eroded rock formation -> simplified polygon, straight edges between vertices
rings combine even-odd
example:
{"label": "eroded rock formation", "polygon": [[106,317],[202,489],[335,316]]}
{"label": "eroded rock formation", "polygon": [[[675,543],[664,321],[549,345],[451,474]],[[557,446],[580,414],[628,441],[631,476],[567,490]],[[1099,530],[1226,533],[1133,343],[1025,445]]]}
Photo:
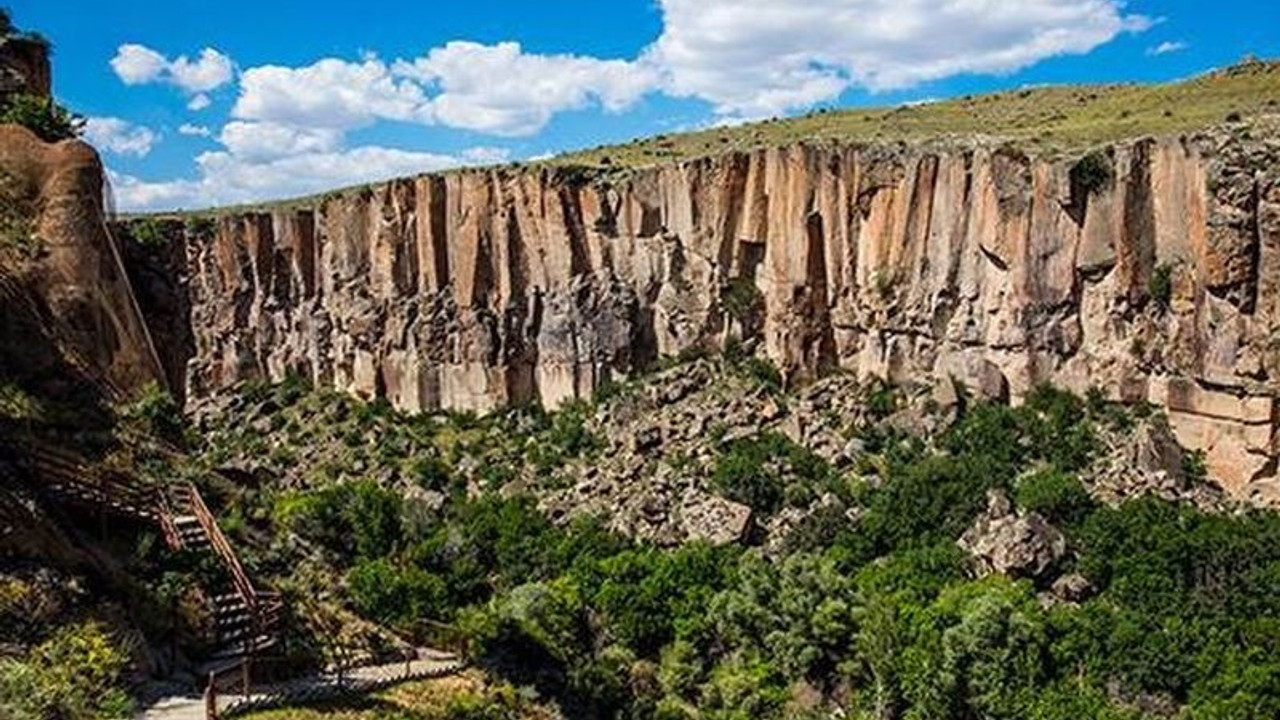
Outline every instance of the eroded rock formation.
{"label": "eroded rock formation", "polygon": [[486,409],[524,401],[558,405],[657,359],[743,337],[780,366],[788,380],[805,380],[837,367],[893,379],[951,376],[977,387],[1006,387],[1015,399],[1041,381],[1162,405],[1180,441],[1206,452],[1210,473],[1236,494],[1246,495],[1276,473],[1276,394],[1280,383],[1280,152],[1277,128],[1234,126],[1195,137],[1137,141],[1109,148],[1089,159],[1042,159],[979,143],[953,147],[801,145],[666,165],[590,182],[571,172],[537,168],[475,170],[397,181],[329,197],[310,209],[238,214],[169,228],[184,237],[185,277],[175,285],[189,302],[194,348],[185,366],[188,392],[198,399],[249,377],[280,378],[292,370],[353,393],[384,396],[403,410]]}
{"label": "eroded rock formation", "polygon": [[73,140],[52,144],[43,142],[24,127],[0,124],[0,182],[4,192],[3,226],[0,238],[0,336],[0,369],[8,376],[28,378],[38,384],[86,382],[113,398],[123,398],[150,382],[162,379],[161,368],[115,242],[108,232],[103,213],[103,169],[97,153],[85,143]]}

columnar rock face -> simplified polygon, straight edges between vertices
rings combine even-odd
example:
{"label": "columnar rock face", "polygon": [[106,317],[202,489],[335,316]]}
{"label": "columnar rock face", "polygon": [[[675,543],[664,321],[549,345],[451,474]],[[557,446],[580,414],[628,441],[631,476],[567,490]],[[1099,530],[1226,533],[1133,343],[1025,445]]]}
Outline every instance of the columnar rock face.
{"label": "columnar rock face", "polygon": [[279,378],[292,370],[353,393],[385,397],[403,410],[485,409],[532,401],[554,406],[634,371],[654,359],[742,338],[777,363],[789,380],[802,381],[837,367],[898,380],[949,375],[973,385],[1006,385],[1015,399],[1042,381],[1164,406],[1182,442],[1206,452],[1210,473],[1240,495],[1276,473],[1276,395],[1280,384],[1280,159],[1276,129],[1235,127],[1196,137],[1138,141],[1109,148],[1086,161],[1037,159],[1002,147],[794,146],[660,166],[590,183],[567,171],[489,169],[398,181],[330,197],[312,209],[224,216],[211,228],[192,223],[184,234],[194,354],[187,365],[188,391],[196,399],[249,377]]}

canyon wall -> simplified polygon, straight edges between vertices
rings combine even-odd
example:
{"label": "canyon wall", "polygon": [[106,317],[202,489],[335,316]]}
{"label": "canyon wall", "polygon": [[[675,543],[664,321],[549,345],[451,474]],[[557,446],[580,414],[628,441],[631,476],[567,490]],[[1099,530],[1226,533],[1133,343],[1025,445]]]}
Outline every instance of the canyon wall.
{"label": "canyon wall", "polygon": [[253,212],[171,224],[165,234],[181,236],[175,292],[184,298],[192,348],[167,361],[195,400],[245,379],[299,373],[342,390],[386,398],[405,411],[484,410],[525,401],[556,405],[634,372],[659,357],[721,346],[734,337],[772,359],[792,382],[838,368],[905,381],[949,374],[986,393],[1019,396],[1041,381],[1163,406],[1184,444],[1206,451],[1210,473],[1239,496],[1274,491],[1280,355],[1280,156],[1275,129],[1238,126],[1187,138],[1134,141],[1079,160],[1032,159],[1015,150],[978,143],[953,147],[802,145],[611,173],[604,179],[549,168],[471,170],[397,181],[327,197],[309,208]]}
{"label": "canyon wall", "polygon": [[103,169],[98,154],[78,139],[48,144],[22,126],[0,124],[0,380],[19,378],[27,389],[58,396],[71,403],[86,403],[90,394],[113,400],[126,398],[152,382],[162,382],[161,367],[116,244],[108,232],[103,210]]}

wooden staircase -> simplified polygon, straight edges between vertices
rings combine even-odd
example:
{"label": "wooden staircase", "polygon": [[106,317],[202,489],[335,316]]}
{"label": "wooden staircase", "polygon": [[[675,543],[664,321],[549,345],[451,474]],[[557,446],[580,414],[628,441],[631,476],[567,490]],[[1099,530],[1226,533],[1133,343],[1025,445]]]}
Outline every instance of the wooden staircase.
{"label": "wooden staircase", "polygon": [[257,590],[197,488],[188,482],[164,487],[149,485],[125,474],[96,471],[73,454],[32,443],[23,445],[16,454],[41,481],[35,490],[51,502],[83,507],[142,524],[157,526],[171,551],[206,551],[218,558],[230,579],[225,587],[201,587],[212,614],[214,651],[204,670],[224,674],[245,667],[245,672],[259,654],[279,643],[285,607],[279,594]]}

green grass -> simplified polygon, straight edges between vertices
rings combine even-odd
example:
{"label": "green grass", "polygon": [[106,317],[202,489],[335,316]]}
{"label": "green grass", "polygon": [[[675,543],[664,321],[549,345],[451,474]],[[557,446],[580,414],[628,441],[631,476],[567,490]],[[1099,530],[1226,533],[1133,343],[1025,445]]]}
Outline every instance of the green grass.
{"label": "green grass", "polygon": [[[1151,85],[1134,84],[1061,86],[1021,89],[986,95],[968,96],[919,105],[814,112],[803,116],[641,139],[626,143],[573,152],[522,166],[555,169],[564,179],[582,181],[617,179],[635,168],[799,143],[881,144],[908,143],[966,144],[980,137],[993,142],[1009,142],[1034,155],[1067,156],[1135,137],[1186,134],[1228,122],[1280,113],[1280,62],[1251,61],[1180,82]],[[367,192],[372,185],[363,185],[302,198],[224,208],[217,213],[314,209],[330,197]],[[516,163],[505,167],[515,170],[523,165]]]}
{"label": "green grass", "polygon": [[578,164],[601,167],[633,167],[800,142],[881,143],[963,140],[977,136],[1010,141],[1034,152],[1069,154],[1138,136],[1184,134],[1225,122],[1230,117],[1246,118],[1280,112],[1280,62],[1253,61],[1177,83],[1154,85],[1054,86],[956,98],[940,102],[910,106],[815,112],[801,117],[639,140],[625,145],[605,147],[559,156],[547,162],[554,165]]}

